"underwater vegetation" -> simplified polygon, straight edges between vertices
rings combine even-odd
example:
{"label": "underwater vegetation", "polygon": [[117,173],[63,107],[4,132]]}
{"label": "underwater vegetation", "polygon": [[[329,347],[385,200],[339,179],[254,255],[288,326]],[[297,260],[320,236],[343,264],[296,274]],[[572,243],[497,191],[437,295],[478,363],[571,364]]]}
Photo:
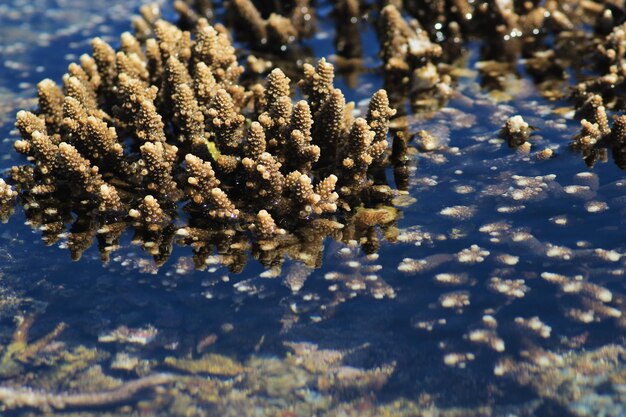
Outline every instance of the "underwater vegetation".
{"label": "underwater vegetation", "polygon": [[[63,78],[38,82],[36,107],[17,111],[12,143],[16,151],[0,184],[0,215],[16,248],[0,253],[7,265],[0,276],[0,402],[6,411],[21,415],[216,415],[343,416],[347,415],[478,416],[624,415],[625,246],[623,242],[625,126],[623,102],[625,7],[618,1],[305,1],[181,1],[143,7],[133,21],[134,33],[91,40],[91,53],[74,57]],[[75,263],[28,261],[24,232],[12,232],[21,219],[48,245],[68,249]]]}

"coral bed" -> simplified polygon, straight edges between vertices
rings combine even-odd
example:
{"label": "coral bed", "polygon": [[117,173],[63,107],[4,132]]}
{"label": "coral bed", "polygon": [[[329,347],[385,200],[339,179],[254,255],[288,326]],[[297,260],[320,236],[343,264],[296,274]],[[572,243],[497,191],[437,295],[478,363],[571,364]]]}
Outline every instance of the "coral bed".
{"label": "coral bed", "polygon": [[[625,115],[611,120],[611,111],[622,109],[623,7],[612,1],[336,1],[330,8],[337,24],[336,56],[293,70],[282,65],[308,41],[321,2],[240,1],[229,2],[226,20],[236,40],[253,51],[237,58],[226,28],[214,23],[211,1],[174,2],[181,17],[178,28],[162,20],[151,6],[144,8],[134,35],[123,34],[119,51],[96,38],[92,54],[71,65],[61,87],[49,80],[39,83],[39,110],[19,112],[17,126],[23,138],[14,145],[31,163],[11,170],[13,188],[0,180],[0,217],[8,216],[18,195],[29,223],[50,244],[64,239],[75,260],[97,239],[103,259],[113,258],[106,276],[59,280],[58,288],[44,287],[52,316],[66,302],[88,317],[68,317],[69,347],[78,332],[113,347],[86,360],[54,341],[66,325],[60,324],[50,333],[28,344],[28,317],[18,326],[13,341],[4,348],[0,373],[10,381],[0,392],[6,407],[71,408],[131,402],[137,390],[168,384],[172,392],[157,387],[154,401],[136,407],[158,407],[165,414],[192,414],[185,401],[235,414],[243,410],[293,416],[292,405],[312,401],[329,415],[342,412],[369,415],[412,415],[433,414],[443,405],[485,402],[485,408],[441,411],[442,415],[503,415],[495,401],[514,399],[526,386],[542,398],[520,405],[530,415],[582,405],[580,388],[592,393],[599,408],[623,385],[623,330],[625,326],[624,259],[619,216],[624,211],[623,180],[608,185],[606,171],[572,173],[571,155],[559,152],[570,141],[591,166],[609,146],[618,165],[624,167]],[[382,75],[385,88],[363,102],[361,118],[333,83],[334,74],[352,67]],[[174,241],[193,248],[193,260],[183,255],[159,271],[160,282],[124,270],[157,271],[139,255],[111,256],[128,229],[160,267],[169,257]],[[367,21],[375,24],[381,46],[379,68],[363,69],[362,52],[359,32]],[[227,352],[231,344],[242,354],[274,352],[276,345],[294,351],[283,361],[253,356],[241,362],[209,352]],[[574,101],[566,118],[535,101],[537,94]],[[233,278],[219,264],[239,273],[251,255],[268,269]],[[592,64],[601,77],[578,74],[590,69],[574,61],[572,51],[601,59]],[[407,221],[395,228],[398,211],[391,204],[406,204]],[[512,88],[519,81],[537,84],[530,96]],[[412,191],[408,196],[386,185],[391,161],[396,187]],[[388,395],[393,399],[409,395],[418,402],[377,404]],[[344,302],[362,293],[384,302]],[[437,109],[451,99],[450,105],[435,115],[401,113]],[[69,377],[63,372],[76,362],[90,364]],[[133,383],[107,377],[107,371],[137,378]],[[296,259],[276,281],[285,256]],[[319,272],[325,245],[330,255],[327,269]],[[377,252],[381,237],[399,242]],[[286,342],[315,339],[320,346]],[[208,269],[211,274],[193,274],[192,268]],[[324,245],[327,236],[344,243]],[[144,295],[156,286],[159,297]],[[582,372],[590,381],[573,381]],[[545,148],[530,158],[535,145]],[[260,73],[267,81],[255,84]],[[137,311],[154,313],[138,318]]]}

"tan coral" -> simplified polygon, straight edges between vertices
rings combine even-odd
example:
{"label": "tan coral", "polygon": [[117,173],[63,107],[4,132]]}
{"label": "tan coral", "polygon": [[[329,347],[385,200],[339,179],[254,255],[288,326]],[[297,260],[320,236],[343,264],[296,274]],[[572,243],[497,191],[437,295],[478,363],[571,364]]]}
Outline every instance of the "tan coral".
{"label": "tan coral", "polygon": [[315,67],[309,64],[305,64],[303,68],[304,75],[299,85],[303,93],[307,98],[311,111],[314,117],[333,92],[334,67],[323,58],[320,59]]}
{"label": "tan coral", "polygon": [[238,112],[231,96],[225,89],[219,89],[216,93],[211,103],[208,111],[209,119],[209,123],[219,144],[231,148],[239,145],[242,135],[241,128],[246,118]]}
{"label": "tan coral", "polygon": [[257,215],[254,223],[253,224],[253,232],[262,239],[270,239],[278,235],[281,235],[287,233],[282,229],[277,227],[274,220],[270,214],[265,210],[260,210]]}
{"label": "tan coral", "polygon": [[213,201],[214,208],[209,211],[209,213],[212,217],[221,218],[228,218],[233,219],[239,217],[239,210],[235,208],[234,204],[230,200],[226,194],[221,189],[216,187],[212,189],[210,194]]}
{"label": "tan coral", "polygon": [[7,184],[4,180],[0,178],[0,205],[4,206],[5,205],[11,203],[15,200],[17,196],[17,192],[13,190],[11,186]]}
{"label": "tan coral", "polygon": [[367,184],[367,172],[371,164],[382,155],[388,145],[387,140],[383,140],[374,143],[375,136],[375,132],[371,130],[366,120],[362,118],[357,118],[353,124],[351,129],[342,164],[342,167],[346,173],[343,177],[343,184],[341,188],[342,193],[348,195],[352,194],[356,196]]}
{"label": "tan coral", "polygon": [[63,118],[63,105],[64,95],[62,91],[55,82],[49,79],[45,79],[37,84],[38,94],[38,102],[42,115],[44,115],[46,124],[50,126],[58,126],[61,122]]}
{"label": "tan coral", "polygon": [[177,194],[177,185],[172,175],[173,165],[168,159],[172,157],[168,153],[176,154],[177,147],[159,142],[154,143],[148,141],[140,147],[141,154],[144,161],[144,166],[150,180],[148,184],[148,189],[157,192],[161,195],[171,198],[176,198]]}
{"label": "tan coral", "polygon": [[375,133],[373,142],[380,142],[387,139],[387,135],[389,130],[389,123],[391,118],[396,115],[396,110],[391,108],[389,105],[389,99],[387,93],[384,89],[382,89],[375,92],[368,106],[367,121],[370,127]]}
{"label": "tan coral", "polygon": [[210,195],[211,190],[219,186],[220,182],[216,177],[211,165],[210,162],[206,162],[192,154],[187,154],[185,157],[186,167],[188,176],[187,181],[190,187],[189,187],[187,192],[193,202],[197,204],[201,204],[205,203],[205,198]]}
{"label": "tan coral", "polygon": [[131,209],[128,214],[133,218],[145,224],[149,230],[154,231],[160,230],[164,222],[167,218],[166,215],[158,202],[152,195],[146,195],[137,209]]}
{"label": "tan coral", "polygon": [[[225,27],[211,26],[205,18],[195,17],[193,31],[184,31],[162,20],[156,11],[143,8],[135,36],[124,32],[118,52],[102,39],[93,40],[93,56],[83,55],[79,64],[70,64],[62,89],[45,80],[39,86],[40,106],[38,113],[21,111],[15,124],[22,138],[14,146],[35,164],[10,171],[19,191],[32,200],[29,212],[33,227],[42,225],[47,243],[57,241],[63,229],[63,218],[47,216],[36,199],[51,199],[64,207],[49,213],[68,212],[75,206],[88,217],[96,213],[98,220],[68,236],[68,246],[76,259],[99,237],[103,260],[108,258],[125,227],[99,226],[100,218],[118,221],[120,213],[128,213],[142,245],[160,266],[169,256],[173,236],[168,213],[183,205],[195,227],[181,229],[205,230],[192,239],[179,235],[194,245],[194,261],[200,266],[214,244],[225,264],[235,271],[244,267],[248,249],[253,257],[276,270],[287,255],[312,267],[320,265],[326,236],[342,239],[342,225],[332,214],[348,219],[352,205],[368,204],[370,197],[383,198],[379,187],[371,194],[361,192],[372,183],[369,168],[376,159],[382,162],[393,112],[385,91],[378,91],[371,100],[367,119],[353,119],[354,103],[346,104],[344,94],[334,86],[334,67],[322,58],[315,67],[306,63],[301,85],[303,100],[293,103],[290,79],[279,69],[272,70],[265,83],[247,87],[238,82],[242,71]],[[362,238],[373,249],[379,242],[374,230],[350,226],[345,239]],[[297,13],[307,13],[308,1],[300,0]],[[340,189],[356,185],[355,191],[341,194]],[[65,189],[71,191],[68,197],[58,202]],[[250,238],[265,241],[259,245],[249,242]],[[271,22],[284,22],[275,16]]]}

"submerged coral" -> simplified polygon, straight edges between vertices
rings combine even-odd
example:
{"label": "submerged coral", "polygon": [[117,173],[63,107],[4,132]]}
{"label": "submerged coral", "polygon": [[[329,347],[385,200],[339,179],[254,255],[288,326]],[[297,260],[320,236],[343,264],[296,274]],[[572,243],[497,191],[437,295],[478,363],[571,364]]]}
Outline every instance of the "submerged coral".
{"label": "submerged coral", "polygon": [[[80,214],[69,236],[69,247],[76,259],[90,245],[97,232],[105,260],[115,246],[127,223],[132,222],[159,265],[167,259],[174,236],[192,245],[199,256],[208,256],[214,243],[222,255],[240,257],[249,249],[266,265],[278,265],[285,253],[295,258],[317,259],[325,235],[338,233],[351,222],[349,213],[361,205],[377,205],[391,199],[391,188],[371,175],[383,166],[390,120],[395,114],[383,89],[373,95],[366,117],[354,118],[342,92],[333,85],[334,67],[322,58],[315,67],[306,63],[300,86],[304,100],[292,102],[290,79],[279,69],[272,70],[265,83],[247,87],[239,82],[242,72],[227,34],[211,26],[204,17],[198,19],[192,35],[163,20],[147,21],[144,13],[145,32],[141,38],[123,33],[119,52],[98,37],[92,41],[93,56],[82,55],[80,64],[71,64],[60,88],[51,79],[39,82],[39,111],[19,111],[16,125],[22,137],[14,147],[34,164],[13,168],[12,173],[32,226],[42,226],[50,240],[63,230],[63,215],[73,210]],[[172,224],[182,203],[190,226],[174,230]],[[240,270],[243,265],[233,259],[232,269]],[[14,198],[14,192],[6,187],[6,199]],[[243,243],[253,235],[257,242]]]}
{"label": "submerged coral", "polygon": [[15,200],[18,193],[9,185],[2,179],[0,177],[0,220],[5,224],[8,220],[8,219],[14,210]]}
{"label": "submerged coral", "polygon": [[612,150],[613,159],[618,167],[626,170],[626,115],[619,115],[615,117],[612,124],[609,123],[609,118],[602,97],[596,94],[592,94],[588,98],[578,109],[578,113],[582,119],[580,122],[581,130],[573,139],[570,145],[572,148],[581,152],[588,166],[593,166],[597,160],[602,158],[608,148]]}
{"label": "submerged coral", "polygon": [[[248,0],[235,0],[226,3],[227,19],[236,29],[236,35],[259,49],[273,51],[283,51],[298,40],[311,36],[315,27],[315,11],[312,3],[308,0],[297,0],[281,2],[267,2]],[[174,2],[174,6],[180,16],[182,26],[186,28],[192,28],[200,18],[211,19],[214,15],[214,10],[210,1],[202,0],[178,0]]]}

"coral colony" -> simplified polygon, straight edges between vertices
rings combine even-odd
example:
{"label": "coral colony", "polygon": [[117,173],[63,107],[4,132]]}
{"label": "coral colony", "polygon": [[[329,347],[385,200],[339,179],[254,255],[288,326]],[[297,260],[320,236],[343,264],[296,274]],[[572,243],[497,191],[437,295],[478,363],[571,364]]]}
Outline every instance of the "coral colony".
{"label": "coral colony", "polygon": [[[437,109],[454,93],[454,62],[462,42],[477,36],[494,35],[494,53],[505,47],[510,55],[529,54],[528,69],[545,75],[548,60],[542,38],[547,33],[557,37],[557,46],[574,35],[577,25],[595,17],[599,23],[614,24],[613,12],[593,2],[547,2],[542,5],[504,1],[456,2],[453,8],[442,1],[425,1],[422,6],[385,1],[380,7],[349,0],[334,3],[336,21],[354,24],[366,13],[378,17],[373,21],[378,33],[386,89],[374,93],[364,117],[353,117],[353,106],[333,84],[335,68],[323,58],[314,66],[307,64],[297,73],[301,101],[292,100],[293,84],[283,71],[254,56],[255,51],[270,50],[276,55],[314,33],[315,9],[307,0],[277,3],[238,0],[228,3],[227,12],[237,37],[252,45],[248,66],[261,72],[271,69],[264,83],[245,82],[244,68],[239,64],[226,27],[207,23],[214,15],[211,1],[174,1],[182,29],[161,19],[156,6],[143,6],[141,17],[134,20],[136,34],[123,33],[118,52],[99,38],[92,40],[93,52],[70,65],[60,88],[52,79],[38,83],[39,106],[35,112],[19,111],[16,126],[21,136],[14,147],[33,164],[13,168],[10,175],[17,192],[3,181],[0,185],[2,219],[8,218],[18,192],[31,226],[40,228],[48,245],[58,241],[72,212],[78,215],[68,235],[68,247],[76,260],[96,237],[105,261],[128,225],[135,227],[136,239],[161,265],[168,257],[174,240],[192,246],[200,267],[215,247],[232,270],[242,270],[249,250],[267,266],[276,266],[285,255],[316,265],[325,236],[367,243],[372,230],[355,230],[353,215],[358,207],[389,205],[393,193],[384,180],[390,123],[408,92],[413,109]],[[571,143],[592,165],[604,147],[613,147],[616,162],[623,158],[624,121],[619,117],[610,130],[604,100],[616,108],[615,91],[621,83],[624,29],[618,24],[602,42],[590,38],[605,74],[600,80],[579,82],[572,94],[576,101],[583,131]],[[518,115],[507,120],[501,134],[511,145],[529,151],[532,128]],[[402,161],[411,132],[395,132],[391,162]],[[499,80],[508,69],[486,60],[478,65],[486,80]],[[335,42],[344,61],[360,57],[360,47],[342,38]],[[189,224],[185,227],[174,226],[182,205]],[[419,132],[424,144],[437,142],[428,132]],[[543,160],[554,155],[550,148],[538,153]],[[401,173],[403,164],[395,164],[396,175]]]}
{"label": "coral colony", "polygon": [[[123,33],[119,52],[97,37],[92,43],[93,53],[70,65],[60,88],[51,79],[38,83],[39,105],[37,112],[19,111],[16,125],[22,137],[14,146],[33,163],[11,169],[11,176],[21,194],[30,224],[41,228],[48,243],[55,241],[70,210],[78,213],[78,219],[68,238],[73,258],[79,258],[97,233],[105,258],[130,221],[143,237],[144,246],[160,264],[167,259],[173,238],[192,245],[199,259],[210,254],[212,245],[229,248],[221,252],[234,271],[242,269],[249,246],[265,265],[275,266],[285,254],[315,265],[325,236],[340,236],[359,206],[383,204],[390,199],[391,189],[383,183],[374,181],[370,173],[383,167],[390,119],[394,114],[384,89],[374,93],[365,117],[353,117],[352,105],[346,103],[343,93],[333,86],[334,67],[322,58],[315,66],[305,65],[299,87],[304,100],[292,101],[290,79],[278,68],[271,71],[264,83],[246,87],[238,82],[244,69],[239,65],[227,33],[199,17],[192,32],[184,31],[161,19],[144,20],[143,37]],[[174,229],[172,222],[181,203],[189,218],[187,227]],[[15,193],[3,183],[3,200],[15,199]],[[246,235],[254,236],[250,244]]]}

